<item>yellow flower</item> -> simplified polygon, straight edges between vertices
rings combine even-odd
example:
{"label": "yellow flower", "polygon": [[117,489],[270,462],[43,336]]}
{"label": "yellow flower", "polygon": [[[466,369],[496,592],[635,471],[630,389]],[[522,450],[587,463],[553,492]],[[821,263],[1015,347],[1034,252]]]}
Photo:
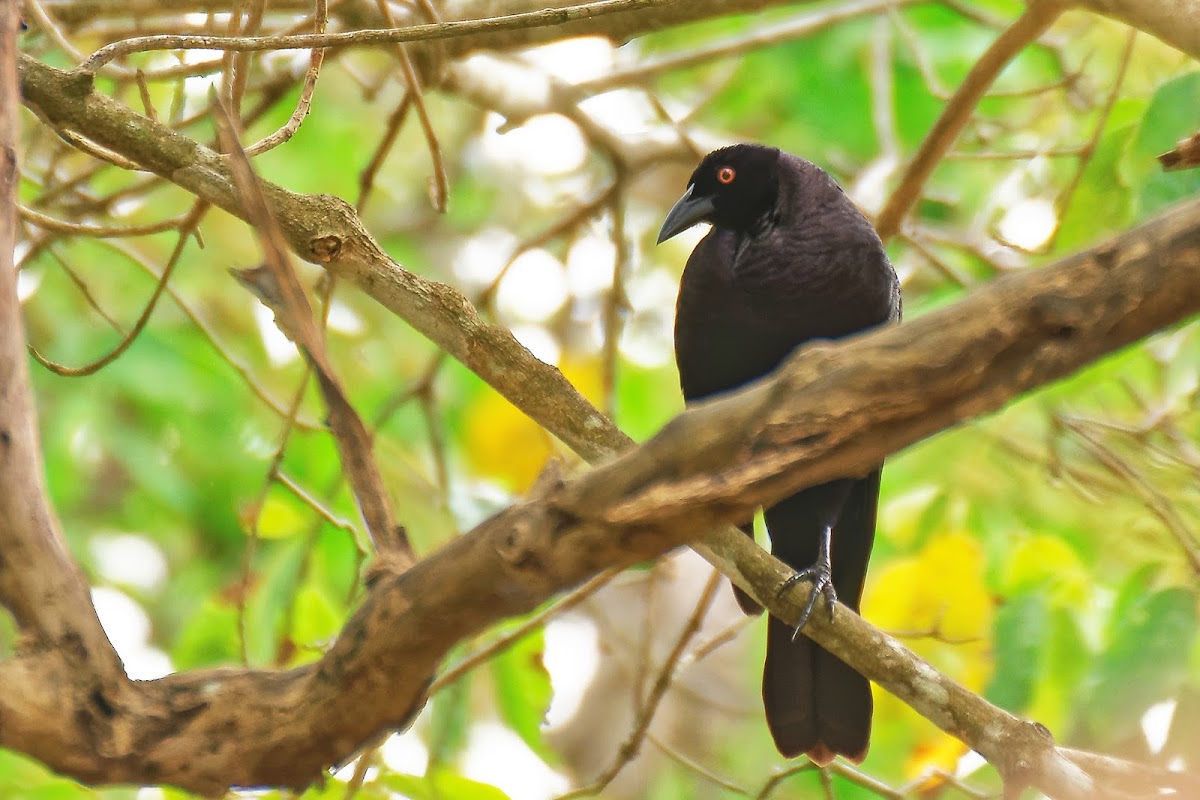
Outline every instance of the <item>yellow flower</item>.
{"label": "yellow flower", "polygon": [[[932,539],[915,555],[888,563],[869,581],[862,608],[864,616],[902,641],[938,669],[973,691],[981,691],[991,671],[990,640],[994,609],[984,578],[984,555],[979,543],[967,533],[956,531]],[[943,733],[888,693],[877,692],[877,716],[880,724],[905,726],[912,732],[903,739],[913,744],[905,766],[909,777],[916,777],[935,767],[950,771],[967,749],[959,742]]]}

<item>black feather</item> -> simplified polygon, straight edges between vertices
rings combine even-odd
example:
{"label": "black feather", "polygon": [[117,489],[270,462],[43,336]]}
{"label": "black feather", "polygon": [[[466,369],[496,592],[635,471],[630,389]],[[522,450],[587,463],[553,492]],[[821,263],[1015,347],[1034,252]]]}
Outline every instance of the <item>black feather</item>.
{"label": "black feather", "polygon": [[[730,390],[770,373],[797,346],[815,339],[835,339],[900,319],[901,305],[898,279],[872,226],[831,178],[812,163],[770,147],[737,145],[709,153],[693,174],[686,193],[667,216],[659,241],[702,221],[713,226],[690,256],[681,281],[675,325],[676,356],[685,400],[692,401]],[[868,681],[802,634],[793,643],[791,628],[771,618],[762,690],[768,724],[780,753],[790,757],[803,752],[822,765],[839,753],[859,761],[867,751],[872,707]],[[773,554],[795,569],[809,568],[816,559],[823,526],[833,523],[832,576],[839,600],[857,611],[875,530],[880,469],[862,478],[838,480],[801,491],[764,511]],[[749,614],[760,610],[753,600],[738,591],[738,601]]]}

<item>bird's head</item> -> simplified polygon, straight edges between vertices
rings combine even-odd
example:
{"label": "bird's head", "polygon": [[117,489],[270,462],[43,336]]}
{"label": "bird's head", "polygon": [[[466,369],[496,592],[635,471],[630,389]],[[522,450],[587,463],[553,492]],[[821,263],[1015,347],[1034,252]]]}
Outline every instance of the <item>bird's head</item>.
{"label": "bird's head", "polygon": [[703,159],[692,175],[686,190],[667,215],[658,237],[659,244],[699,222],[706,222],[740,232],[748,233],[762,227],[774,210],[778,194],[778,163],[780,151],[774,148],[751,144],[738,144],[713,151]]}

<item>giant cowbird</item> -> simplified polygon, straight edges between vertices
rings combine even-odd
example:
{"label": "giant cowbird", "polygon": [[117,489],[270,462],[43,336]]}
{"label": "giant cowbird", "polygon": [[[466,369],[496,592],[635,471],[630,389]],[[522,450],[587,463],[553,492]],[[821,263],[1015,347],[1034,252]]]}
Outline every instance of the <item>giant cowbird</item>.
{"label": "giant cowbird", "polygon": [[[816,339],[835,339],[900,319],[901,303],[898,279],[872,226],[833,179],[811,162],[766,146],[740,144],[713,151],[696,168],[685,191],[666,217],[658,238],[660,243],[701,221],[713,225],[689,257],[681,280],[675,323],[675,348],[682,390],[687,402],[710,397],[767,375],[798,345]],[[797,628],[770,617],[762,690],[767,722],[779,752],[790,758],[803,753],[822,766],[840,754],[857,761],[866,756],[873,702],[867,680],[801,632],[819,595],[824,596],[831,615],[837,598],[857,611],[874,534],[881,469],[876,468],[864,477],[847,477],[802,490],[763,511],[773,554],[798,572],[789,583],[810,579],[815,587]],[[738,601],[747,614],[762,611],[752,599],[735,587]],[[749,522],[741,530],[753,537]]]}

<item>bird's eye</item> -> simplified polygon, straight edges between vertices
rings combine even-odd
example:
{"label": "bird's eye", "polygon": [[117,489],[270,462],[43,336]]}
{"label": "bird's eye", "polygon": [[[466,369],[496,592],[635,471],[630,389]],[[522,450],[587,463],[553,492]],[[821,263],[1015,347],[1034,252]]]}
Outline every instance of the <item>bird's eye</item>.
{"label": "bird's eye", "polygon": [[723,184],[729,184],[733,182],[736,176],[735,170],[731,167],[726,166],[719,169],[717,176],[718,181]]}

